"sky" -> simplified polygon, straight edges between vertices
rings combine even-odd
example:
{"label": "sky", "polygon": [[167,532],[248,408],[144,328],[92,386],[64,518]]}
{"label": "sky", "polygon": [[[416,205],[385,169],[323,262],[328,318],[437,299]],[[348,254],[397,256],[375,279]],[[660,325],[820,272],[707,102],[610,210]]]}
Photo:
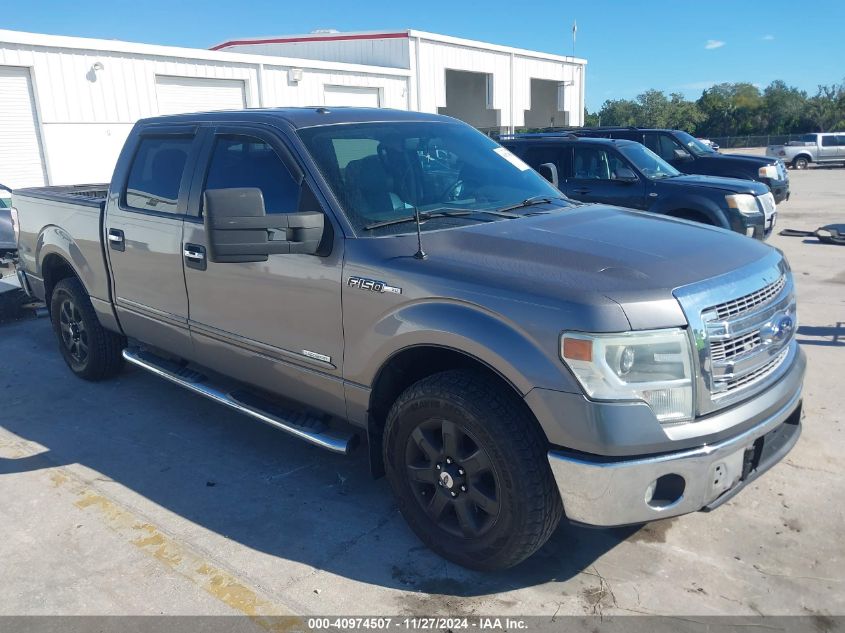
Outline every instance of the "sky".
{"label": "sky", "polygon": [[[35,32],[203,48],[241,37],[307,33],[315,29],[359,30],[416,29],[559,54],[572,55],[572,23],[577,20],[576,55],[587,59],[586,100],[589,111],[596,111],[607,99],[632,98],[651,87],[696,99],[704,89],[716,83],[745,81],[764,87],[777,78],[814,94],[818,85],[845,81],[845,54],[842,47],[842,26],[845,22],[844,0],[638,0],[531,0],[527,2],[438,0],[406,1],[388,0],[293,2],[282,0],[111,0],[28,0],[6,0],[0,19],[0,28]],[[838,26],[824,35],[826,24]]]}

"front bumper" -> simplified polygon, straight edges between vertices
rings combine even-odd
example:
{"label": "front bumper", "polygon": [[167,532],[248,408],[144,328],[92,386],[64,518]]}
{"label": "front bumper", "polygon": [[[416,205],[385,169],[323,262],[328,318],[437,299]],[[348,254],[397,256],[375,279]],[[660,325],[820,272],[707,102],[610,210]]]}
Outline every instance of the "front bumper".
{"label": "front bumper", "polygon": [[801,382],[790,397],[758,423],[735,436],[700,447],[666,453],[629,458],[606,458],[557,450],[550,451],[548,457],[563,503],[567,518],[574,522],[604,527],[643,523],[705,509],[712,509],[724,502],[783,458],[796,443],[801,432]]}

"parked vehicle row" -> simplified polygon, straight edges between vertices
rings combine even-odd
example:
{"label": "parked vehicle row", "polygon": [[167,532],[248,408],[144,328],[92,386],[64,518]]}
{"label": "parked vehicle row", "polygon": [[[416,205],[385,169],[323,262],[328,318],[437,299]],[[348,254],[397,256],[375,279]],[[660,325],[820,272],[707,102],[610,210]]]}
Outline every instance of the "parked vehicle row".
{"label": "parked vehicle row", "polygon": [[802,135],[798,140],[782,145],[772,145],[767,147],[766,155],[781,160],[795,169],[805,169],[812,163],[824,164],[837,163],[845,163],[845,132],[840,133],[813,133]]}
{"label": "parked vehicle row", "polygon": [[[665,217],[568,199],[513,153],[463,123],[438,115],[392,110],[306,108],[253,110],[171,116],[139,121],[129,135],[109,185],[26,189],[12,194],[20,219],[19,260],[21,285],[48,305],[62,356],[75,376],[95,381],[116,375],[124,361],[333,452],[347,453],[361,436],[375,474],[385,473],[403,516],[423,542],[450,561],[477,569],[508,568],[536,552],[562,519],[599,526],[635,524],[720,506],[786,455],[800,436],[804,356],[795,339],[796,310],[794,284],[788,263],[778,250],[731,232]],[[611,170],[611,160],[626,160],[608,187],[642,187],[644,196],[697,187],[696,178],[677,176],[664,162],[630,142],[548,139],[536,147],[565,149],[550,163],[567,179],[585,168],[578,147],[590,149],[589,169]],[[700,185],[702,199],[765,195],[757,184]]]}
{"label": "parked vehicle row", "polygon": [[565,133],[518,134],[500,139],[503,144],[535,169],[546,175],[553,184],[570,198],[585,202],[601,203],[642,210],[728,229],[760,240],[769,236],[776,222],[776,205],[772,194],[765,184],[749,180],[683,174],[643,145],[632,141],[581,137]]}
{"label": "parked vehicle row", "polygon": [[622,127],[575,128],[571,131],[580,136],[598,137],[630,140],[643,144],[677,169],[683,173],[753,180],[763,183],[771,190],[777,204],[787,201],[790,195],[788,173],[782,160],[769,157],[719,153],[710,146],[681,130]]}

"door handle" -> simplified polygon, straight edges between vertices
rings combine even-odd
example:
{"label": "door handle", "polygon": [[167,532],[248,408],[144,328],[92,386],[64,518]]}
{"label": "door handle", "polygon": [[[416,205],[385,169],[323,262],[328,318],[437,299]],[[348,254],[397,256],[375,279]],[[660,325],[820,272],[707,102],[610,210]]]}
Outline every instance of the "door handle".
{"label": "door handle", "polygon": [[183,250],[183,255],[185,260],[185,264],[187,267],[199,270],[207,270],[206,251],[204,246],[195,244],[185,243]]}
{"label": "door handle", "polygon": [[112,250],[120,251],[121,252],[125,251],[125,239],[123,230],[117,229],[108,229],[107,239]]}
{"label": "door handle", "polygon": [[578,195],[582,195],[590,193],[590,189],[586,188],[579,188],[573,190],[573,193]]}

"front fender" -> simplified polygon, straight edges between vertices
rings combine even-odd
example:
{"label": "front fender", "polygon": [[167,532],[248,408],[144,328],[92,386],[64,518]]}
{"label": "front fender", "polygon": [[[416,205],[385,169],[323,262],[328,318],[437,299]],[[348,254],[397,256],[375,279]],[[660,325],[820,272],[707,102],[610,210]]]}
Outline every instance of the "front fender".
{"label": "front fender", "polygon": [[558,357],[557,332],[550,335],[549,340],[539,341],[514,323],[477,305],[451,300],[440,299],[435,301],[423,301],[407,304],[384,316],[357,341],[347,341],[347,353],[345,357],[345,374],[348,380],[371,388],[379,372],[393,356],[408,348],[420,346],[441,347],[459,351],[485,364],[498,373],[524,395],[536,387],[545,385],[560,391],[580,392],[573,378]]}
{"label": "front fender", "polygon": [[714,226],[728,229],[732,228],[724,211],[712,200],[705,195],[684,193],[685,194],[672,194],[659,198],[650,211],[666,215],[672,215],[676,212],[683,210],[695,211],[707,217]]}

